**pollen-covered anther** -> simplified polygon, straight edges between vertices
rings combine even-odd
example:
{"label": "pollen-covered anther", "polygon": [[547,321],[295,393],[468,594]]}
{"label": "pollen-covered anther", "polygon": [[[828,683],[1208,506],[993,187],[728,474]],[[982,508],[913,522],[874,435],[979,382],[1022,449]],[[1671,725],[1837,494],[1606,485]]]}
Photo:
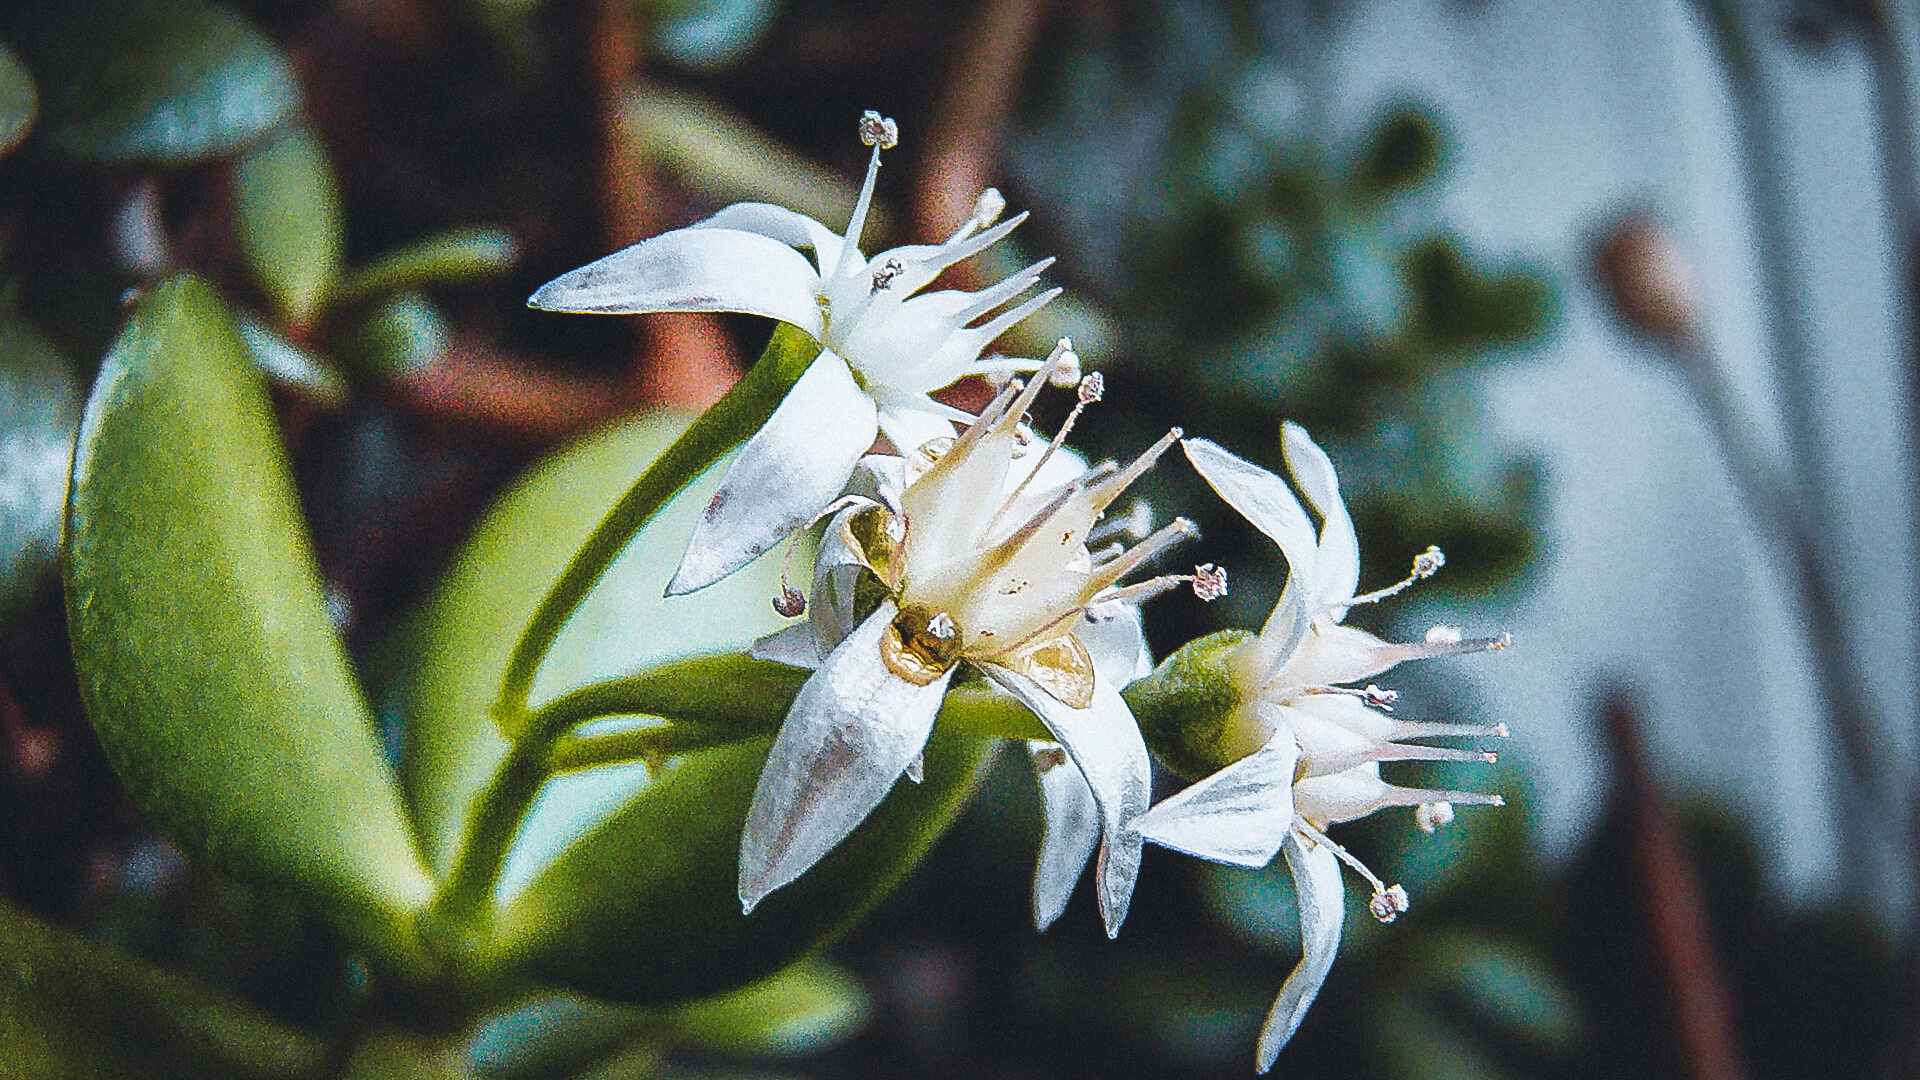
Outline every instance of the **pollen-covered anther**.
{"label": "pollen-covered anther", "polygon": [[1368,905],[1370,913],[1381,923],[1391,923],[1410,908],[1410,900],[1402,885],[1396,884],[1385,889],[1376,891],[1370,899]]}
{"label": "pollen-covered anther", "polygon": [[1004,211],[1007,204],[1005,198],[996,188],[988,187],[977,197],[971,224],[974,229],[985,229],[994,224]]}
{"label": "pollen-covered anther", "polygon": [[1414,577],[1424,579],[1432,576],[1445,565],[1445,555],[1439,547],[1430,545],[1426,551],[1417,556],[1414,562],[1412,572]]}
{"label": "pollen-covered anther", "polygon": [[1417,826],[1425,833],[1431,835],[1440,827],[1450,824],[1455,819],[1455,812],[1452,803],[1443,801],[1418,804],[1414,809],[1414,816]]}
{"label": "pollen-covered anther", "polygon": [[795,618],[804,614],[807,606],[805,597],[783,580],[780,595],[772,600],[775,611],[782,616],[788,618]]}
{"label": "pollen-covered anther", "polygon": [[1211,563],[1196,565],[1192,581],[1193,593],[1204,602],[1211,602],[1227,596],[1228,588],[1226,569]]}
{"label": "pollen-covered anther", "polygon": [[890,149],[898,143],[898,129],[894,119],[882,117],[877,111],[868,110],[862,113],[859,123],[859,135],[863,145],[876,146],[880,149]]}
{"label": "pollen-covered anther", "polygon": [[878,292],[890,288],[893,282],[905,272],[905,265],[899,258],[888,258],[872,276],[872,292]]}
{"label": "pollen-covered anther", "polygon": [[1104,395],[1104,376],[1099,372],[1092,372],[1085,375],[1081,380],[1078,387],[1078,401],[1082,404],[1089,404],[1101,400]]}
{"label": "pollen-covered anther", "polygon": [[1397,691],[1379,687],[1374,684],[1369,684],[1361,691],[1363,698],[1367,704],[1390,712],[1393,704],[1397,702],[1399,695]]}

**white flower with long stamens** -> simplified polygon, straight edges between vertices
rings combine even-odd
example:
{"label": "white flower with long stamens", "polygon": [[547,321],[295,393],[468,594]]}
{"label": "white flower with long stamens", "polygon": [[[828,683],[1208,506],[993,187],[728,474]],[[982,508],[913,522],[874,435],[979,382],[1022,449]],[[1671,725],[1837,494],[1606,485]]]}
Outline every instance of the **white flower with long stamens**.
{"label": "white flower with long stamens", "polygon": [[531,307],[566,312],[619,313],[686,311],[752,313],[795,325],[821,343],[821,352],[762,428],[747,441],[700,520],[667,593],[674,596],[702,588],[740,568],[810,519],[844,489],[855,464],[881,431],[904,453],[954,432],[952,422],[971,422],[971,415],[932,400],[928,394],[968,375],[1037,370],[1039,361],[980,355],[997,337],[1059,294],[1053,288],[1006,307],[1033,287],[1053,259],[1044,259],[979,292],[947,290],[920,292],[944,270],[1001,240],[1025,219],[1026,213],[995,225],[1005,201],[991,188],[980,197],[975,216],[942,244],[901,246],[867,258],[857,248],[872,201],[882,150],[897,143],[895,124],[870,111],[861,120],[861,139],[873,148],[865,180],[844,236],[797,212],[765,203],[738,203],[693,226],[659,235],[564,275],[539,289],[528,301]]}
{"label": "white flower with long stamens", "polygon": [[[962,661],[1017,698],[1048,728],[1093,803],[1100,841],[1097,899],[1110,935],[1122,923],[1138,868],[1141,839],[1134,825],[1149,800],[1150,767],[1146,748],[1114,676],[1103,673],[1076,628],[1112,616],[1112,604],[1138,601],[1193,578],[1170,575],[1123,587],[1118,581],[1167,545],[1193,534],[1192,524],[1179,519],[1135,546],[1093,556],[1087,545],[1101,513],[1179,437],[1172,432],[1129,465],[1074,469],[1066,483],[1056,483],[1059,437],[1042,450],[1032,445],[1021,418],[1067,353],[1063,346],[1027,387],[1011,383],[961,437],[934,440],[891,467],[901,474],[894,483],[877,464],[864,471],[872,491],[837,513],[816,574],[813,618],[763,641],[754,654],[816,668],[794,701],[757,786],[742,841],[740,895],[746,909],[804,872],[852,831],[917,763],[946,689]],[[876,578],[885,597],[856,623],[847,611],[861,570]],[[1064,826],[1042,861],[1065,866],[1083,830]],[[1063,781],[1062,823],[1078,792]]]}
{"label": "white flower with long stamens", "polygon": [[1299,426],[1288,423],[1282,435],[1287,462],[1303,494],[1323,522],[1317,531],[1284,480],[1204,439],[1185,440],[1187,456],[1220,495],[1280,547],[1290,567],[1282,598],[1259,634],[1247,637],[1221,659],[1236,701],[1213,747],[1217,771],[1154,807],[1139,823],[1146,839],[1198,857],[1237,866],[1260,868],[1282,853],[1296,882],[1304,953],[1265,1021],[1257,1052],[1258,1071],[1265,1073],[1302,1018],[1329,971],[1344,919],[1339,863],[1345,862],[1371,885],[1370,912],[1390,922],[1409,907],[1405,890],[1385,883],[1325,834],[1328,826],[1393,806],[1413,806],[1421,828],[1445,824],[1457,804],[1502,805],[1499,795],[1399,787],[1382,779],[1378,765],[1388,761],[1494,761],[1492,753],[1402,741],[1435,736],[1504,736],[1505,728],[1397,720],[1388,714],[1395,695],[1376,686],[1350,687],[1404,661],[1504,648],[1507,637],[1465,640],[1456,632],[1437,627],[1422,643],[1391,643],[1341,622],[1350,607],[1387,598],[1437,571],[1443,560],[1437,548],[1421,554],[1405,582],[1358,597],[1358,544],[1329,459]]}

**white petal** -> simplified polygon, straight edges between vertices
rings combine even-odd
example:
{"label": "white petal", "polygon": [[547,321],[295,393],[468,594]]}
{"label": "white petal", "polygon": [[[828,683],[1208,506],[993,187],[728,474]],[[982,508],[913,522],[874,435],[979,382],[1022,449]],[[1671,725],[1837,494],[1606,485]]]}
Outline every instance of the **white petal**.
{"label": "white petal", "polygon": [[752,561],[816,514],[840,494],[859,458],[872,443],[877,427],[873,402],[857,387],[845,363],[829,351],[823,351],[729,467],[720,487],[699,520],[681,562],[665,593],[673,597],[710,585]]}
{"label": "white petal", "polygon": [[1303,957],[1284,985],[1263,1026],[1257,1049],[1257,1071],[1263,1074],[1270,1069],[1324,983],[1338,947],[1344,915],[1344,896],[1338,860],[1326,845],[1310,846],[1298,833],[1289,831],[1282,849],[1294,879],[1301,921]]}
{"label": "white petal", "polygon": [[1099,677],[1123,688],[1132,682],[1151,674],[1154,664],[1144,636],[1138,604],[1123,601],[1108,601],[1090,604],[1073,627],[1073,633],[1086,648]]}
{"label": "white petal", "polygon": [[817,669],[824,659],[816,631],[810,622],[799,622],[759,638],[747,650],[750,657],[810,670]]}
{"label": "white petal", "polygon": [[1299,751],[1290,732],[1282,728],[1259,750],[1159,803],[1140,820],[1139,828],[1146,839],[1193,856],[1235,866],[1258,868],[1269,864],[1291,830],[1294,817],[1292,789]]}
{"label": "white petal", "polygon": [[1353,525],[1340,494],[1336,475],[1331,461],[1298,424],[1288,421],[1283,426],[1283,449],[1289,467],[1309,501],[1323,519],[1319,545],[1319,563],[1313,579],[1322,604],[1335,604],[1355,596],[1359,577],[1359,548]]}
{"label": "white petal", "polygon": [[1044,931],[1063,913],[1073,890],[1099,840],[1101,825],[1099,808],[1087,783],[1070,760],[1050,760],[1063,751],[1056,743],[1035,740],[1028,743],[1028,752],[1038,777],[1042,796],[1044,828],[1034,887],[1034,911],[1037,930]]}
{"label": "white petal", "polygon": [[822,315],[815,299],[820,279],[805,257],[786,245],[763,235],[726,229],[691,228],[669,232],[619,251],[546,283],[528,299],[529,306],[546,310],[597,313],[627,313],[673,311],[728,311],[763,315],[793,324],[819,339]]}
{"label": "white petal", "polygon": [[1150,804],[1151,763],[1138,727],[1112,682],[1096,678],[1093,701],[1087,709],[1074,709],[1060,702],[1025,677],[997,665],[984,664],[985,673],[1026,705],[1061,743],[1090,788],[1101,816],[1103,838],[1098,868],[1099,906],[1109,937],[1116,936],[1126,914],[1139,867],[1142,843],[1136,822]]}
{"label": "white petal", "polygon": [[835,650],[801,688],[773,746],[757,784],[741,840],[739,891],[744,910],[750,911],[768,893],[796,879],[845,838],[879,805],[925,744],[953,670],[922,687],[894,675],[882,661],[879,642],[898,609],[887,601]]}
{"label": "white petal", "polygon": [[792,247],[811,247],[814,251],[817,264],[831,269],[838,261],[843,240],[837,233],[811,217],[775,204],[750,202],[731,205],[691,228],[721,228],[760,234]]}
{"label": "white petal", "polygon": [[1381,673],[1404,661],[1418,658],[1431,648],[1419,644],[1407,645],[1385,641],[1363,630],[1322,620],[1284,669],[1283,681],[1296,686],[1343,684],[1365,679]]}
{"label": "white petal", "polygon": [[[942,410],[934,408],[919,409],[900,403],[896,400],[888,400],[878,411],[879,428],[902,454],[910,454],[926,443],[936,439],[953,437],[955,433],[953,425]],[[936,403],[922,399],[930,407]]]}
{"label": "white petal", "polygon": [[[1310,521],[1283,479],[1206,439],[1188,438],[1182,444],[1191,463],[1221,497],[1279,546],[1290,568],[1290,586],[1295,578],[1309,583],[1318,581],[1316,566],[1319,543]],[[1351,590],[1341,598],[1351,598]]]}

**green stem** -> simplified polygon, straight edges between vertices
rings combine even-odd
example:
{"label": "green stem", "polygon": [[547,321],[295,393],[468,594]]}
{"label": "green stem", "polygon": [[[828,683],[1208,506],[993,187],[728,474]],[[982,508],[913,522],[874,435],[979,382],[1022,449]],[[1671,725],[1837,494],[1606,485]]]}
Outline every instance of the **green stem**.
{"label": "green stem", "polygon": [[820,347],[802,331],[784,324],[778,326],[760,359],[722,399],[706,411],[642,475],[614,505],[576,553],[535,612],[517,644],[503,679],[496,715],[513,738],[521,735],[504,721],[526,717],[534,677],[562,628],[618,555],[661,507],[697,476],[763,425],[818,353]]}

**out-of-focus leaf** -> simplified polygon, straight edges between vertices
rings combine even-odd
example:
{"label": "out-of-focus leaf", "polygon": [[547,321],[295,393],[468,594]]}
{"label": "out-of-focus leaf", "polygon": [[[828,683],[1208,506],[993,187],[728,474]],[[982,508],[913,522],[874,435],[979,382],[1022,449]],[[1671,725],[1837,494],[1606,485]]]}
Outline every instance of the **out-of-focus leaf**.
{"label": "out-of-focus leaf", "polygon": [[244,17],[229,8],[196,0],[116,0],[76,4],[63,0],[25,0],[0,13],[0,26],[36,75],[41,93],[42,135],[48,145],[81,160],[116,166],[180,166],[229,153],[256,139],[292,114],[300,99],[293,71],[273,43]]}
{"label": "out-of-focus leaf", "polygon": [[1385,1058],[1390,1075],[1401,1080],[1506,1080],[1511,1075],[1479,1050],[1467,1034],[1448,1024],[1433,1012],[1405,995],[1394,995],[1378,1010],[1373,1027],[1378,1036],[1372,1041]]}
{"label": "out-of-focus leaf", "polygon": [[1442,164],[1443,140],[1434,119],[1420,108],[1409,106],[1397,109],[1385,118],[1374,132],[1351,178],[1351,183],[1363,197],[1374,198],[1390,195],[1428,180],[1438,172]]}
{"label": "out-of-focus leaf", "polygon": [[260,370],[276,380],[298,388],[319,404],[333,408],[344,404],[349,394],[347,383],[331,365],[282,337],[260,319],[244,312],[236,312],[237,329]]}
{"label": "out-of-focus leaf", "polygon": [[235,174],[236,230],[254,277],[291,324],[310,324],[339,273],[343,244],[342,213],[336,179],[323,145],[310,127],[292,126],[241,159]]}
{"label": "out-of-focus leaf", "polygon": [[383,383],[422,370],[437,360],[447,348],[449,329],[437,307],[426,297],[416,293],[403,293],[390,298],[370,313],[342,344],[340,354],[358,376]]}
{"label": "out-of-focus leaf", "polygon": [[674,1010],[669,1029],[674,1041],[708,1050],[740,1055],[785,1056],[818,1051],[852,1035],[864,1023],[870,1009],[866,990],[850,974],[814,959],[795,966],[760,983],[720,997],[694,1003]]}
{"label": "out-of-focus leaf", "polygon": [[1541,959],[1517,942],[1464,930],[1424,935],[1413,947],[1416,962],[1436,987],[1460,995],[1480,1014],[1547,1050],[1570,1050],[1580,1035],[1579,1017],[1573,996]]}
{"label": "out-of-focus leaf", "polygon": [[12,149],[30,130],[38,114],[38,94],[31,74],[18,57],[4,42],[0,42],[0,155]]}
{"label": "out-of-focus leaf", "polygon": [[621,1053],[656,1049],[664,1024],[659,1012],[597,1001],[572,994],[545,992],[480,1022],[467,1046],[467,1058],[474,1075],[485,1080],[524,1080],[604,1074],[582,1072],[589,1066]]}
{"label": "out-of-focus leaf", "polygon": [[660,19],[655,25],[655,45],[667,59],[694,69],[718,69],[738,60],[761,39],[778,9],[777,0],[705,0],[684,6],[685,10]]}
{"label": "out-of-focus leaf", "polygon": [[11,315],[0,313],[0,624],[4,622],[28,600],[51,573],[58,545],[74,436],[79,423],[83,393],[69,367],[43,332]]}
{"label": "out-of-focus leaf", "polygon": [[413,913],[432,891],[367,709],[327,611],[270,403],[224,302],[206,283],[183,275],[164,282],[142,302],[104,361],[83,419],[75,460],[65,562],[68,616],[82,696],[110,761],[150,819],[188,851],[241,880],[290,891],[315,906],[358,943],[392,962],[410,961]]}
{"label": "out-of-focus leaf", "polygon": [[326,1061],[325,1049],[318,1041],[194,980],[158,968],[45,923],[0,902],[0,1072],[13,1079],[36,1080],[199,1077],[220,1078],[277,1078],[319,1076]]}
{"label": "out-of-focus leaf", "polygon": [[1404,273],[1414,301],[1413,329],[1427,346],[1439,351],[1475,350],[1522,343],[1539,335],[1554,320],[1554,292],[1546,278],[1527,270],[1488,271],[1475,267],[1454,243],[1436,237],[1415,247],[1406,256]]}
{"label": "out-of-focus leaf", "polygon": [[469,283],[491,277],[510,267],[519,254],[513,236],[504,230],[486,227],[473,227],[448,231],[391,251],[364,268],[346,275],[335,294],[336,302],[348,305],[400,290],[418,290],[436,285]]}

